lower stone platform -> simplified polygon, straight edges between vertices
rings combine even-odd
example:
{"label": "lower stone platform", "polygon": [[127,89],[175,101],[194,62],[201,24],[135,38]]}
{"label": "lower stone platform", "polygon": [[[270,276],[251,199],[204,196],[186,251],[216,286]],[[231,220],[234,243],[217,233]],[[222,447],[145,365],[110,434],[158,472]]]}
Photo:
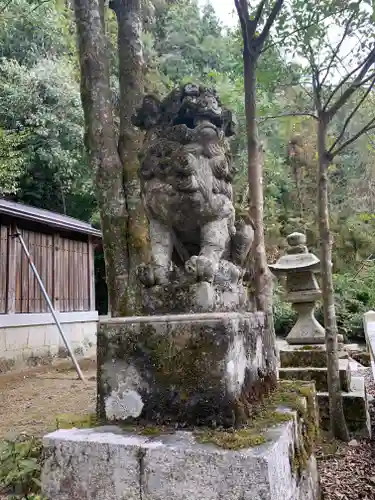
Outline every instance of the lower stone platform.
{"label": "lower stone platform", "polygon": [[192,432],[177,432],[151,437],[126,432],[112,426],[93,429],[60,430],[48,435],[44,439],[46,459],[42,476],[42,492],[50,500],[255,500],[319,500],[319,481],[315,457],[311,456],[298,473],[295,469],[296,459],[294,452],[297,447],[296,420],[292,419],[281,425],[268,429],[268,442],[259,446],[235,451],[224,449],[212,444],[200,444]]}

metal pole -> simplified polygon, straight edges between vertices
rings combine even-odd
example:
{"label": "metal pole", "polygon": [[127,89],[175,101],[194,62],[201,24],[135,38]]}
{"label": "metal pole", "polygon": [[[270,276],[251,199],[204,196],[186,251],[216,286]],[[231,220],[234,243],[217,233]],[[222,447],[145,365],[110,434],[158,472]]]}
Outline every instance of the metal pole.
{"label": "metal pole", "polygon": [[31,256],[27,248],[23,238],[16,225],[16,234],[12,236],[17,237],[18,238],[24,251],[27,258],[30,266],[39,284],[41,290],[49,308],[57,326],[64,343],[67,349],[72,360],[76,370],[79,378],[83,381],[85,381],[85,379],[75,356],[72,350],[68,340],[64,333],[61,325],[56,315],[54,308],[45,288],[37,270],[34,264]]}

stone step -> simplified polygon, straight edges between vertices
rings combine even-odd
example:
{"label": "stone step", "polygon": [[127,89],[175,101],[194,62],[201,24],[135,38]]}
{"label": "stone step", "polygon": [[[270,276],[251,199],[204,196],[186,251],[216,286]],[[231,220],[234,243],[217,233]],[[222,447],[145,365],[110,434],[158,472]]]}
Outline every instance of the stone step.
{"label": "stone step", "polygon": [[[368,404],[365,391],[352,391],[347,393],[342,393],[343,398],[344,412],[345,417],[349,432],[351,433],[353,437],[358,437],[371,438],[371,424],[368,409]],[[318,401],[320,422],[322,429],[329,430],[329,397],[328,392],[318,392],[317,397]]]}
{"label": "stone step", "polygon": [[[369,417],[367,421],[346,421],[347,427],[351,438],[364,439],[371,439],[371,422]],[[330,421],[327,417],[326,419],[320,418],[320,422],[319,425],[321,430],[329,432],[330,430]]]}
{"label": "stone step", "polygon": [[[310,367],[302,368],[288,367],[286,368],[282,367],[279,371],[279,379],[286,380],[315,381],[316,391],[320,392],[328,391],[327,372],[327,368],[320,368]],[[348,363],[346,366],[340,366],[340,373],[341,391],[350,392],[351,376]]]}
{"label": "stone step", "polygon": [[[299,348],[280,349],[280,361],[282,369],[292,367],[296,368],[303,367],[326,368],[327,362],[326,352],[324,348],[320,347],[313,347],[310,349],[303,349],[299,347]],[[348,353],[344,351],[340,351],[339,354],[340,359],[348,359]]]}

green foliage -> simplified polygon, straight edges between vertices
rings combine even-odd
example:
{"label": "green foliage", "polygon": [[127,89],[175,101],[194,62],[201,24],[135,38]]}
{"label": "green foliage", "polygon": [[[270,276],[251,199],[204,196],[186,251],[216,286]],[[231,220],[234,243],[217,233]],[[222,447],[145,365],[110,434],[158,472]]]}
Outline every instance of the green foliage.
{"label": "green foliage", "polygon": [[57,0],[50,2],[22,0],[15,0],[6,4],[6,8],[0,11],[0,108],[0,195],[10,196],[15,200],[89,220],[96,207],[91,172],[89,172],[84,145],[84,135],[83,118],[77,68],[77,59],[73,14],[63,0]]}
{"label": "green foliage", "polygon": [[42,459],[42,445],[40,440],[26,435],[20,435],[17,438],[0,443],[0,493],[2,492],[11,495],[17,495],[17,498],[24,497],[36,500],[41,497],[37,495],[40,490],[40,478]]}
{"label": "green foliage", "polygon": [[358,275],[351,273],[337,274],[334,281],[336,298],[337,318],[339,333],[343,334],[345,339],[358,339],[364,341],[363,314],[374,307],[375,301],[375,267],[372,263],[371,267],[364,268]]}
{"label": "green foliage", "polygon": [[31,66],[38,62],[40,58],[53,57],[67,52],[68,50],[64,20],[58,7],[58,2],[42,2],[38,5],[32,2],[25,0],[13,0],[7,3],[6,8],[0,14],[0,56],[9,59],[13,59],[23,65]]}
{"label": "green foliage", "polygon": [[3,59],[0,72],[0,124],[4,131],[0,137],[0,174],[4,180],[4,194],[16,193],[19,200],[33,205],[58,211],[72,213],[67,207],[68,202],[81,192],[92,210],[94,197],[92,182],[85,154],[83,136],[83,116],[78,83],[74,80],[74,68],[64,59],[42,59],[30,68],[20,65],[17,61]]}
{"label": "green foliage", "polygon": [[24,151],[28,138],[28,132],[26,131],[18,133],[6,131],[0,128],[0,195],[3,196],[15,194],[19,188],[19,182],[21,175],[25,172],[24,165]]}

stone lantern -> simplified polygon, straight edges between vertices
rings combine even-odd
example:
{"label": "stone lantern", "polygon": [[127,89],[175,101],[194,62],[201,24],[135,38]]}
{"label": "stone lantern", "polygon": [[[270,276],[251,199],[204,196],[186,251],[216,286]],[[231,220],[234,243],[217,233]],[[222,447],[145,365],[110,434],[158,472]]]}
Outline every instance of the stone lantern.
{"label": "stone lantern", "polygon": [[294,232],[287,237],[287,241],[289,246],[285,255],[280,258],[275,264],[269,266],[273,273],[277,276],[286,276],[286,300],[290,302],[298,314],[298,318],[296,323],[288,335],[286,340],[290,344],[296,345],[309,344],[325,344],[325,331],[321,324],[317,321],[314,314],[315,304],[322,294],[315,276],[319,272],[320,266],[320,260],[313,254],[309,252],[306,246],[306,237],[303,233]]}

